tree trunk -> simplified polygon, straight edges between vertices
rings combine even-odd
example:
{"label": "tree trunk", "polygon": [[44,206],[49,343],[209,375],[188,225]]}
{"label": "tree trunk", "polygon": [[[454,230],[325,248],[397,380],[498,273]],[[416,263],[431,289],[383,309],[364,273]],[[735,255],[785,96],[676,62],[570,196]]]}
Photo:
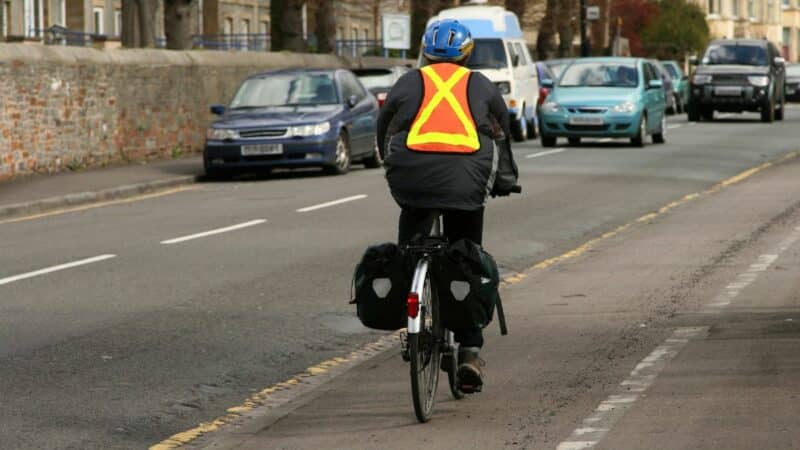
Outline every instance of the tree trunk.
{"label": "tree trunk", "polygon": [[164,25],[166,41],[166,47],[169,49],[179,50],[190,49],[192,46],[191,27],[192,23],[192,11],[194,0],[164,0]]}
{"label": "tree trunk", "polygon": [[544,60],[553,58],[556,53],[556,44],[555,39],[557,26],[558,6],[558,0],[547,0],[545,17],[543,18],[537,38],[537,56],[539,60]]}
{"label": "tree trunk", "polygon": [[136,0],[122,0],[122,18],[121,43],[123,47],[130,48],[135,48],[139,46],[138,31],[138,8]]}
{"label": "tree trunk", "polygon": [[301,52],[305,50],[305,45],[302,34],[302,0],[286,0],[272,2],[270,7],[271,27],[271,43],[273,51],[289,50],[290,51]]}
{"label": "tree trunk", "polygon": [[145,48],[155,48],[155,27],[156,17],[155,0],[137,0],[139,28],[139,46]]}
{"label": "tree trunk", "polygon": [[558,56],[562,58],[573,56],[573,41],[577,27],[579,23],[579,6],[575,0],[560,0],[559,5],[557,28],[559,39]]}
{"label": "tree trunk", "polygon": [[335,12],[333,0],[318,0],[316,14],[316,29],[315,33],[318,41],[318,51],[321,53],[334,53],[336,49],[336,27]]}
{"label": "tree trunk", "polygon": [[526,0],[505,0],[505,5],[506,9],[516,14],[521,24],[522,24],[527,4]]}
{"label": "tree trunk", "polygon": [[411,18],[411,40],[409,53],[411,57],[417,57],[420,52],[421,41],[425,31],[428,19],[431,17],[431,4],[430,0],[411,0],[409,6]]}

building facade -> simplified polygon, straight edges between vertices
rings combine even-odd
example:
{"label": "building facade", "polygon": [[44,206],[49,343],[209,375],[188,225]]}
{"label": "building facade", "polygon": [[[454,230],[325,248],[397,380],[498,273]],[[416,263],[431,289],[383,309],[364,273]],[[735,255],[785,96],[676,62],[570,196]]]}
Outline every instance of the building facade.
{"label": "building facade", "polygon": [[693,0],[702,7],[707,14],[707,19],[713,38],[767,38],[783,49],[784,56],[791,61],[797,61],[800,56],[800,0]]}

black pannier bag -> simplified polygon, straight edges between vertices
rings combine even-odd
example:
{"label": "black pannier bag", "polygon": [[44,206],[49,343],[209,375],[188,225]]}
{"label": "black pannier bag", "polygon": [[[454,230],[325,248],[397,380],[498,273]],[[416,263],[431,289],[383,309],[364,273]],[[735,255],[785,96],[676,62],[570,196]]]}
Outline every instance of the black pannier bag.
{"label": "black pannier bag", "polygon": [[352,299],[350,303],[356,305],[357,315],[363,325],[370,328],[384,330],[396,330],[407,326],[407,312],[406,303],[411,283],[411,267],[405,252],[397,245],[393,243],[386,243],[369,247],[356,267],[352,287]]}
{"label": "black pannier bag", "polygon": [[452,330],[467,330],[484,328],[492,321],[495,307],[499,301],[499,273],[495,260],[477,244],[467,239],[462,239],[450,245],[434,264],[434,280],[439,296],[440,312],[445,328]]}

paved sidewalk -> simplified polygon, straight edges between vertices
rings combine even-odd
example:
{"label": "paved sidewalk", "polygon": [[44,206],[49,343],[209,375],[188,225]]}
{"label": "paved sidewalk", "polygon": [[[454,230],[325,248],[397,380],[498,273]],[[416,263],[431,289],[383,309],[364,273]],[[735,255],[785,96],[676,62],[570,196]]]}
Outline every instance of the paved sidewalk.
{"label": "paved sidewalk", "polygon": [[146,163],[139,163],[50,175],[38,175],[0,183],[0,217],[6,218],[24,214],[35,213],[61,207],[135,195],[169,187],[190,183],[203,173],[202,160],[200,156],[191,156],[186,158],[163,160]]}

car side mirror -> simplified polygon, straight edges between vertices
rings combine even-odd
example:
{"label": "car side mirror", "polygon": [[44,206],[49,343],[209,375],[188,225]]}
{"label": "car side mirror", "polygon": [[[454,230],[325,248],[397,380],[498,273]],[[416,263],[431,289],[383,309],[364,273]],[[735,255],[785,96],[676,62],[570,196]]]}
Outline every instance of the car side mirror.
{"label": "car side mirror", "polygon": [[786,60],[782,57],[775,57],[774,60],[774,64],[777,66],[783,66],[786,64]]}
{"label": "car side mirror", "polygon": [[663,81],[661,80],[651,80],[648,85],[648,89],[655,89],[662,88],[663,86]]}
{"label": "car side mirror", "polygon": [[540,83],[541,87],[552,89],[554,86],[554,81],[551,79],[542,79]]}
{"label": "car side mirror", "polygon": [[351,108],[355,107],[358,103],[359,101],[357,96],[356,95],[352,95],[347,99],[347,103],[350,108]]}
{"label": "car side mirror", "polygon": [[212,105],[211,104],[210,109],[211,114],[217,115],[219,116],[224,115],[226,109],[224,105]]}
{"label": "car side mirror", "polygon": [[691,57],[689,60],[689,64],[693,66],[697,66],[699,63],[699,61],[697,57]]}

